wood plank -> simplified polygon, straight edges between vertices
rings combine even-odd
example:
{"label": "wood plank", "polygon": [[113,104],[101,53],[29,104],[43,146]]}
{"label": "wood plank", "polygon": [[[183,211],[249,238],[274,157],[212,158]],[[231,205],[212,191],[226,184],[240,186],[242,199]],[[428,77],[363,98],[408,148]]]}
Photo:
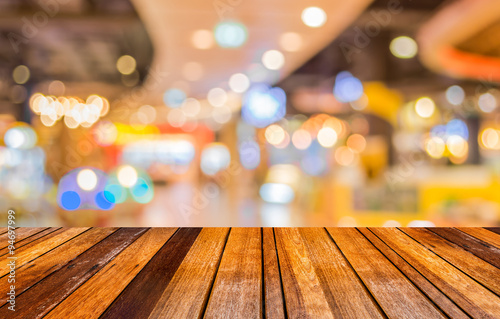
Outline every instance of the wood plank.
{"label": "wood plank", "polygon": [[308,252],[312,265],[315,270],[326,298],[335,317],[379,318],[383,317],[381,311],[353,270],[339,249],[332,240],[324,228],[300,228],[299,232]]}
{"label": "wood plank", "polygon": [[275,242],[274,233],[272,228],[262,228],[263,243],[262,247],[263,253],[263,262],[264,286],[265,318],[285,318],[285,313],[281,280]]}
{"label": "wood plank", "polygon": [[370,291],[372,295],[388,317],[393,318],[445,318],[445,316],[434,306],[432,302],[419,292],[416,287],[387,259],[359,232],[354,228],[326,228],[339,248],[366,286]]}
{"label": "wood plank", "polygon": [[486,229],[493,232],[497,234],[500,234],[500,227],[485,227],[485,229]]}
{"label": "wood plank", "polygon": [[500,235],[482,228],[476,227],[458,227],[459,230],[472,236],[484,242],[494,246],[497,248],[500,248]]}
{"label": "wood plank", "polygon": [[[7,309],[7,304],[0,308],[0,318],[41,318],[101,269],[147,230],[144,228],[123,228],[118,230],[71,261],[63,268],[53,273],[25,292],[16,298],[16,305],[23,305],[16,308],[14,313]],[[109,285],[115,284],[115,281],[106,283]]]}
{"label": "wood plank", "polygon": [[[49,312],[44,318],[50,319],[51,318],[98,318],[121,292],[135,277],[176,231],[176,228],[151,228],[129,246],[125,248],[122,252],[95,275],[83,284],[75,291]],[[139,295],[139,301],[147,304],[147,295],[141,297],[141,291],[136,291]],[[131,313],[121,317],[114,317],[117,318],[144,318],[140,316],[136,317]]]}
{"label": "wood plank", "polygon": [[369,228],[375,234],[423,275],[467,313],[473,317],[500,317],[500,300],[496,295],[426,248],[396,228]]}
{"label": "wood plank", "polygon": [[326,297],[321,287],[320,282],[311,261],[309,254],[297,228],[275,228],[275,234],[284,292],[286,306],[288,318],[334,318]]}
{"label": "wood plank", "polygon": [[[32,260],[37,258],[41,255],[74,238],[89,229],[88,227],[86,228],[62,228],[60,232],[56,231],[35,241],[16,250],[13,256],[16,257],[16,269],[18,270]],[[7,264],[7,256],[5,256],[0,258],[0,263],[3,267],[0,270],[0,277],[2,277],[9,273],[9,270]]]}
{"label": "wood plank", "polygon": [[428,230],[420,228],[405,228],[401,230],[425,247],[441,257],[491,290],[498,295],[500,294],[500,269],[488,263],[463,249],[451,242],[444,239]]}
{"label": "wood plank", "polygon": [[[61,245],[28,263],[20,269],[16,269],[16,277],[19,278],[15,283],[17,296],[28,289],[32,286],[52,273],[62,268],[70,261],[118,229],[116,228],[93,228],[83,233],[72,240]],[[0,280],[0,291],[7,291],[11,284],[6,280]],[[0,306],[4,305],[7,301],[7,297],[2,295],[0,301]]]}
{"label": "wood plank", "polygon": [[8,228],[6,227],[0,227],[0,235],[1,235],[7,232],[8,230]]}
{"label": "wood plank", "polygon": [[[47,228],[44,230],[31,236],[20,241],[15,244],[16,250],[17,250],[33,242],[42,237],[46,236],[51,233],[61,228],[54,227],[50,227],[52,228]],[[9,253],[8,247],[4,247],[6,248],[0,249],[0,257],[4,256]]]}
{"label": "wood plank", "polygon": [[261,232],[259,228],[233,228],[229,236],[220,264],[208,303],[205,315],[209,318],[262,318],[263,313],[262,294],[262,269]]}
{"label": "wood plank", "polygon": [[482,241],[475,238],[465,233],[454,228],[430,227],[428,230],[457,245],[473,254],[478,257],[482,259],[499,268],[500,268],[500,249],[490,245],[486,244]]}
{"label": "wood plank", "polygon": [[359,228],[358,230],[382,253],[417,287],[430,299],[445,313],[451,318],[470,318],[462,310],[428,280],[417,271],[409,264],[375,235],[371,231],[366,228]]}
{"label": "wood plank", "polygon": [[151,312],[180,265],[186,255],[196,239],[202,228],[180,228],[158,252],[107,309],[100,318],[147,318]]}
{"label": "wood plank", "polygon": [[229,232],[229,228],[204,228],[201,232],[186,256],[180,266],[151,313],[149,318],[200,318],[209,296],[211,286],[214,281],[215,276]]}
{"label": "wood plank", "polygon": [[[17,248],[19,247],[18,244],[21,241],[37,233],[41,232],[47,228],[25,227],[18,227],[13,230],[13,231],[15,235],[15,242],[14,246]],[[9,234],[8,232],[1,235],[0,236],[0,249],[3,249],[9,246],[10,244],[8,243],[9,239]]]}

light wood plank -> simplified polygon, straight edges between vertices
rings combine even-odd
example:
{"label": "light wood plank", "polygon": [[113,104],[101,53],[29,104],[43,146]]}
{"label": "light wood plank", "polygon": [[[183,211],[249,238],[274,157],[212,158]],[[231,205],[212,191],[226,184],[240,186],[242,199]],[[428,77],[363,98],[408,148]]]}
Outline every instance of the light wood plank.
{"label": "light wood plank", "polygon": [[[123,228],[118,230],[70,262],[63,268],[53,273],[25,292],[16,298],[16,305],[23,305],[16,308],[14,313],[7,308],[8,303],[0,308],[0,318],[40,318],[45,315],[101,269],[147,230],[143,228]],[[109,285],[115,285],[114,280],[106,284]],[[80,300],[81,306],[84,302]]]}
{"label": "light wood plank", "polygon": [[209,318],[262,318],[263,314],[262,295],[262,268],[261,231],[257,228],[233,228],[229,236],[216,277],[207,307],[205,315]]}
{"label": "light wood plank", "polygon": [[208,299],[211,286],[214,280],[217,268],[222,255],[223,249],[227,239],[229,228],[203,228],[198,237],[186,256],[172,279],[148,318],[199,318],[202,314]]}
{"label": "light wood plank", "polygon": [[395,252],[369,230],[366,228],[359,228],[358,230],[401,271],[410,280],[430,299],[445,313],[450,317],[460,319],[470,318],[454,303],[428,280],[417,271]]}
{"label": "light wood plank", "polygon": [[202,229],[199,228],[180,228],[156,254],[113,302],[100,317],[101,319],[110,318],[147,318],[153,309],[191,247]]}
{"label": "light wood plank", "polygon": [[358,231],[354,228],[327,228],[333,239],[361,279],[370,291],[372,295],[388,317],[393,318],[446,318],[424,295],[422,295],[405,276]]}
{"label": "light wood plank", "polygon": [[[89,229],[88,227],[86,228],[64,228],[54,236],[50,236],[52,233],[39,239],[32,243],[34,245],[26,245],[15,251],[14,257],[16,257],[16,269],[19,269],[32,260],[37,258],[41,255],[74,238]],[[10,272],[7,265],[7,255],[0,258],[1,269],[0,270],[0,277],[4,276]]]}
{"label": "light wood plank", "polygon": [[[29,262],[23,267],[16,270],[16,275],[18,279],[15,284],[16,288],[16,296],[25,291],[32,286],[52,273],[62,268],[70,261],[118,229],[116,228],[95,228],[87,231],[74,239],[59,246],[45,254]],[[11,284],[6,280],[0,280],[0,291],[7,291]],[[1,296],[0,302],[0,306],[4,305],[7,301],[7,297]]]}
{"label": "light wood plank", "polygon": [[19,243],[23,240],[35,234],[43,231],[49,228],[24,227],[18,227],[9,234],[9,232],[3,233],[5,234],[0,235],[0,249],[3,249],[11,245],[7,242],[10,240],[9,235],[11,238],[13,234],[14,238],[15,242],[14,245],[17,249],[19,247]]}
{"label": "light wood plank", "polygon": [[467,313],[474,317],[494,318],[500,316],[500,300],[497,296],[450,264],[409,237],[398,229],[392,228],[370,228],[375,234],[423,275],[429,280]]}
{"label": "light wood plank", "polygon": [[497,248],[500,248],[500,235],[490,231],[483,228],[475,227],[458,227],[459,230],[472,236],[484,242],[494,246]]}
{"label": "light wood plank", "polygon": [[265,310],[266,318],[285,318],[283,298],[283,294],[281,284],[281,280],[278,261],[273,229],[271,228],[265,228],[262,230],[263,240],[263,244],[264,280],[264,290]]}
{"label": "light wood plank", "polygon": [[458,246],[425,229],[419,228],[403,228],[402,230],[408,235],[430,250],[438,255],[494,292],[498,295],[500,294],[500,269],[490,264],[470,253],[462,249]]}
{"label": "light wood plank", "polygon": [[324,293],[308,252],[297,228],[276,228],[275,233],[284,291],[287,312],[288,318],[334,318],[326,297]]}
{"label": "light wood plank", "polygon": [[[26,249],[25,247],[33,242],[58,230],[62,228],[52,227],[54,228],[47,228],[31,236],[19,241],[15,244],[15,249],[19,251],[21,248]],[[0,257],[6,256],[9,252],[9,251],[8,247],[4,247],[6,248],[0,249]]]}
{"label": "light wood plank", "polygon": [[176,228],[152,228],[145,233],[124,250],[100,271],[83,284],[63,301],[50,311],[44,318],[71,318],[75,319],[80,318],[98,318],[121,292],[133,279],[175,232]]}

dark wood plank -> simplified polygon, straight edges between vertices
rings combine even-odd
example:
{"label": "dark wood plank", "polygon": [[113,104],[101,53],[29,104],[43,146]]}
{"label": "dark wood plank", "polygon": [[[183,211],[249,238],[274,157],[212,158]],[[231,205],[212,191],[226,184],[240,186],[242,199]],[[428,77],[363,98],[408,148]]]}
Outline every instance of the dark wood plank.
{"label": "dark wood plank", "polygon": [[425,247],[441,257],[491,290],[498,295],[500,294],[500,269],[488,263],[451,242],[444,239],[428,230],[421,228],[404,228],[401,230]]}
{"label": "dark wood plank", "polygon": [[[70,261],[118,229],[116,228],[95,228],[87,231],[78,236],[74,239],[59,246],[45,254],[31,261],[21,268],[16,270],[16,275],[18,279],[15,284],[16,288],[16,296],[25,291],[35,284],[49,275],[65,266]],[[11,284],[6,280],[0,280],[0,291],[7,291]],[[1,296],[0,302],[0,306],[4,305],[7,301],[6,296]]]}
{"label": "dark wood plank", "polygon": [[482,259],[499,268],[500,268],[500,249],[488,244],[469,235],[456,229],[452,228],[430,227],[428,230],[457,245],[473,254],[478,257]]}
{"label": "dark wood plank", "polygon": [[263,314],[262,293],[262,267],[261,232],[259,228],[233,228],[229,236],[220,264],[208,303],[205,315],[209,318],[262,318]]}
{"label": "dark wood plank", "polygon": [[326,297],[324,293],[308,252],[297,228],[275,228],[275,234],[284,292],[288,318],[334,318]]}
{"label": "dark wood plank", "polygon": [[[21,305],[13,312],[7,309],[7,304],[0,308],[0,318],[40,318],[45,315],[80,286],[101,269],[147,230],[144,228],[125,228],[118,230],[70,262],[63,268],[53,273],[25,292],[16,298],[16,305]],[[113,281],[106,284],[111,285],[115,284]]]}
{"label": "dark wood plank", "polygon": [[326,228],[333,239],[351,265],[370,291],[372,295],[388,317],[393,318],[445,318],[445,316],[435,307],[433,303],[420,293],[406,277],[387,259],[359,232],[354,228]]}
{"label": "dark wood plank", "polygon": [[[53,232],[27,245],[15,250],[15,254],[12,256],[16,257],[16,269],[19,269],[32,260],[62,244],[74,238],[90,228],[63,228],[60,232],[58,231]],[[0,264],[3,266],[0,270],[0,277],[2,277],[9,273],[7,265],[7,256],[0,257]]]}
{"label": "dark wood plank", "polygon": [[493,293],[465,274],[396,228],[370,228],[376,235],[437,287],[467,313],[473,317],[495,318],[500,316],[500,299]]}
{"label": "dark wood plank", "polygon": [[500,227],[485,227],[485,229],[486,229],[500,235]]}
{"label": "dark wood plank", "polygon": [[366,228],[359,228],[358,230],[383,254],[417,287],[445,313],[452,318],[470,318],[462,310],[428,280],[417,271],[395,252],[369,230]]}
{"label": "dark wood plank", "polygon": [[263,254],[263,260],[264,286],[265,318],[285,318],[285,314],[282,289],[281,284],[281,279],[277,257],[277,253],[275,243],[274,233],[272,228],[262,228]]}
{"label": "dark wood plank", "polygon": [[229,228],[204,228],[201,232],[186,256],[180,266],[151,313],[149,318],[199,318],[201,317],[209,296],[210,288],[214,280],[215,276],[229,232]]}
{"label": "dark wood plank", "polygon": [[[14,237],[15,243],[14,245],[17,249],[19,246],[19,242],[35,234],[43,231],[47,229],[47,228],[24,227],[17,227],[19,228],[15,228],[14,233],[15,239]],[[9,233],[5,233],[1,235],[0,236],[0,249],[4,249],[10,245],[8,242],[9,240]]]}
{"label": "dark wood plank", "polygon": [[[15,246],[16,250],[20,249],[20,248],[25,246],[47,235],[60,229],[61,228],[53,227],[51,228],[47,228],[42,231],[35,234],[16,243]],[[4,256],[9,253],[8,247],[4,247],[6,248],[0,249],[0,257]]]}
{"label": "dark wood plank", "polygon": [[201,228],[181,228],[172,237],[158,252],[132,281],[111,305],[100,318],[147,318],[154,308],[156,304],[186,255],[201,231]]}
{"label": "dark wood plank", "polygon": [[[113,301],[134,278],[169,239],[175,232],[176,228],[152,228],[127,247],[115,258],[103,267],[99,272],[89,279],[47,314],[44,318],[98,318]],[[114,318],[145,318],[135,316],[131,313],[124,316]],[[139,300],[146,303],[145,297]]]}
{"label": "dark wood plank", "polygon": [[496,247],[496,248],[500,248],[500,235],[482,228],[476,227],[458,227],[457,229],[474,237],[478,239]]}

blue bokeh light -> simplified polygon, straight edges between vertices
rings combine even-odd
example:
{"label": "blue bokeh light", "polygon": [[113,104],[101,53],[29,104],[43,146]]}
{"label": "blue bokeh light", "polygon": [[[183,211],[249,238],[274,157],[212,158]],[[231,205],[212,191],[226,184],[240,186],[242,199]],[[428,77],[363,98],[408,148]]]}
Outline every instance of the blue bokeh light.
{"label": "blue bokeh light", "polygon": [[186,99],[187,97],[185,92],[179,89],[173,88],[175,89],[170,89],[165,92],[163,98],[164,104],[169,107],[173,108],[177,108],[181,106]]}
{"label": "blue bokeh light", "polygon": [[63,209],[68,210],[74,210],[78,209],[81,203],[81,201],[80,197],[77,192],[73,191],[65,191],[61,196],[61,203],[60,203]]}
{"label": "blue bokeh light", "polygon": [[103,191],[99,192],[98,192],[95,197],[95,202],[97,206],[101,209],[106,210],[108,210],[114,207],[114,203],[107,200],[107,199],[105,196],[105,192],[101,192]]}
{"label": "blue bokeh light", "polygon": [[243,120],[251,125],[262,128],[271,124],[283,118],[286,113],[286,94],[282,89],[277,87],[273,88],[263,84],[259,84],[254,86],[246,93],[241,110]]}
{"label": "blue bokeh light", "polygon": [[246,42],[247,38],[247,31],[246,27],[242,24],[237,22],[229,22],[225,21],[227,22],[222,22],[216,25],[214,32],[215,39],[218,45],[223,48],[237,48],[241,46]]}
{"label": "blue bokeh light", "polygon": [[260,152],[260,148],[257,142],[251,140],[242,142],[239,146],[239,156],[241,164],[245,169],[252,170],[258,167],[260,163],[261,157]]}
{"label": "blue bokeh light", "polygon": [[363,94],[363,87],[362,82],[347,71],[344,71],[337,74],[335,81],[334,90],[334,94],[337,100],[344,103],[351,102],[358,100]]}

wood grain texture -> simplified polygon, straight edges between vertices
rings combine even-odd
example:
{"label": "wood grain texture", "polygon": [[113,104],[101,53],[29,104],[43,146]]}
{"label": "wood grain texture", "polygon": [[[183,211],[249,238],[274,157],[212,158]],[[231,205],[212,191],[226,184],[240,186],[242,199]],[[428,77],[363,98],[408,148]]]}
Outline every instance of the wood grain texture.
{"label": "wood grain texture", "polygon": [[285,312],[284,308],[282,286],[275,242],[274,233],[272,228],[264,228],[262,231],[262,236],[263,246],[262,244],[263,256],[264,289],[265,315],[266,318],[285,318]]}
{"label": "wood grain texture", "polygon": [[275,228],[276,242],[281,272],[287,312],[288,318],[334,318],[326,297],[321,286],[318,276],[312,264],[309,254],[297,228]]}
{"label": "wood grain texture", "polygon": [[[445,316],[434,306],[432,302],[422,295],[404,275],[359,232],[353,228],[326,228],[337,245],[376,300],[387,316],[391,318],[445,318]],[[399,306],[394,307],[395,303]]]}
{"label": "wood grain texture", "polygon": [[261,232],[259,228],[235,228],[231,230],[220,264],[208,303],[205,316],[209,318],[262,318],[263,314],[262,293],[262,263],[261,240]]}
{"label": "wood grain texture", "polygon": [[[88,230],[90,228],[62,228],[60,232],[56,231],[36,240],[36,241],[15,250],[16,263],[16,269],[19,269],[32,260],[37,258],[45,253],[70,240]],[[2,266],[0,270],[0,277],[5,276],[9,271],[7,265],[7,256],[5,256],[0,258],[0,262]]]}
{"label": "wood grain texture", "polygon": [[[70,261],[105,238],[118,229],[116,228],[94,228],[83,233],[72,240],[61,245],[38,258],[29,262],[23,267],[16,270],[16,275],[18,279],[16,283],[16,296],[25,291],[32,286],[52,273],[62,268]],[[10,285],[7,280],[0,280],[0,291],[7,291]],[[7,298],[2,295],[0,301],[0,307],[6,303]]]}
{"label": "wood grain texture", "polygon": [[491,245],[486,244],[482,241],[463,232],[453,228],[441,228],[431,227],[433,228],[428,228],[428,230],[457,245],[500,269],[500,249],[495,247]]}
{"label": "wood grain texture", "polygon": [[202,228],[183,228],[178,230],[148,263],[119,296],[100,318],[147,318],[151,312],[180,265],[186,255],[196,239]]}
{"label": "wood grain texture", "polygon": [[[18,250],[23,247],[47,235],[60,229],[61,228],[53,227],[51,228],[47,228],[35,234],[17,242],[15,245],[16,250]],[[0,249],[0,257],[4,256],[9,253],[8,247],[4,247],[6,248]]]}
{"label": "wood grain texture", "polygon": [[1,235],[7,232],[8,230],[8,228],[6,227],[0,227],[0,235]]}
{"label": "wood grain texture", "polygon": [[482,228],[476,227],[458,227],[457,229],[474,237],[490,245],[492,245],[497,248],[500,248],[500,235]]}
{"label": "wood grain texture", "polygon": [[209,296],[210,288],[214,280],[217,269],[230,228],[203,228],[198,237],[191,248],[151,313],[149,318],[199,318],[203,312]]}
{"label": "wood grain texture", "polygon": [[490,231],[500,235],[500,227],[486,227],[485,229],[489,230]]}
{"label": "wood grain texture", "polygon": [[[0,318],[41,318],[101,269],[147,230],[143,228],[125,228],[118,230],[70,262],[63,268],[53,273],[41,281],[36,285],[16,298],[16,303],[23,306],[17,308],[15,313],[7,309],[7,304],[0,308]],[[83,304],[82,299],[79,304]]]}
{"label": "wood grain texture", "polygon": [[500,301],[496,295],[456,268],[399,230],[394,228],[370,228],[370,230],[430,281],[467,313],[473,317],[486,318],[495,318],[500,316]]}
{"label": "wood grain texture", "polygon": [[[126,248],[116,257],[102,268],[98,273],[88,280],[44,317],[48,319],[53,318],[98,318],[121,292],[133,279],[175,232],[176,228],[154,228],[150,229]],[[120,318],[142,318],[134,316],[132,313]],[[85,299],[85,303],[80,302]]]}
{"label": "wood grain texture", "polygon": [[428,230],[420,228],[405,228],[401,230],[404,232],[422,245],[467,274],[500,296],[500,269],[486,262],[485,261],[454,244],[433,233]]}
{"label": "wood grain texture", "polygon": [[[15,238],[15,245],[17,249],[19,242],[35,234],[43,231],[48,228],[21,227],[19,227],[14,230],[13,230]],[[3,249],[10,245],[8,242],[9,238],[9,234],[8,232],[1,235],[0,236],[0,249]]]}
{"label": "wood grain texture", "polygon": [[366,228],[359,228],[358,230],[393,264],[417,287],[445,313],[452,318],[458,318],[462,319],[469,318],[462,310],[420,273],[417,271],[394,251],[389,247],[369,230]]}

